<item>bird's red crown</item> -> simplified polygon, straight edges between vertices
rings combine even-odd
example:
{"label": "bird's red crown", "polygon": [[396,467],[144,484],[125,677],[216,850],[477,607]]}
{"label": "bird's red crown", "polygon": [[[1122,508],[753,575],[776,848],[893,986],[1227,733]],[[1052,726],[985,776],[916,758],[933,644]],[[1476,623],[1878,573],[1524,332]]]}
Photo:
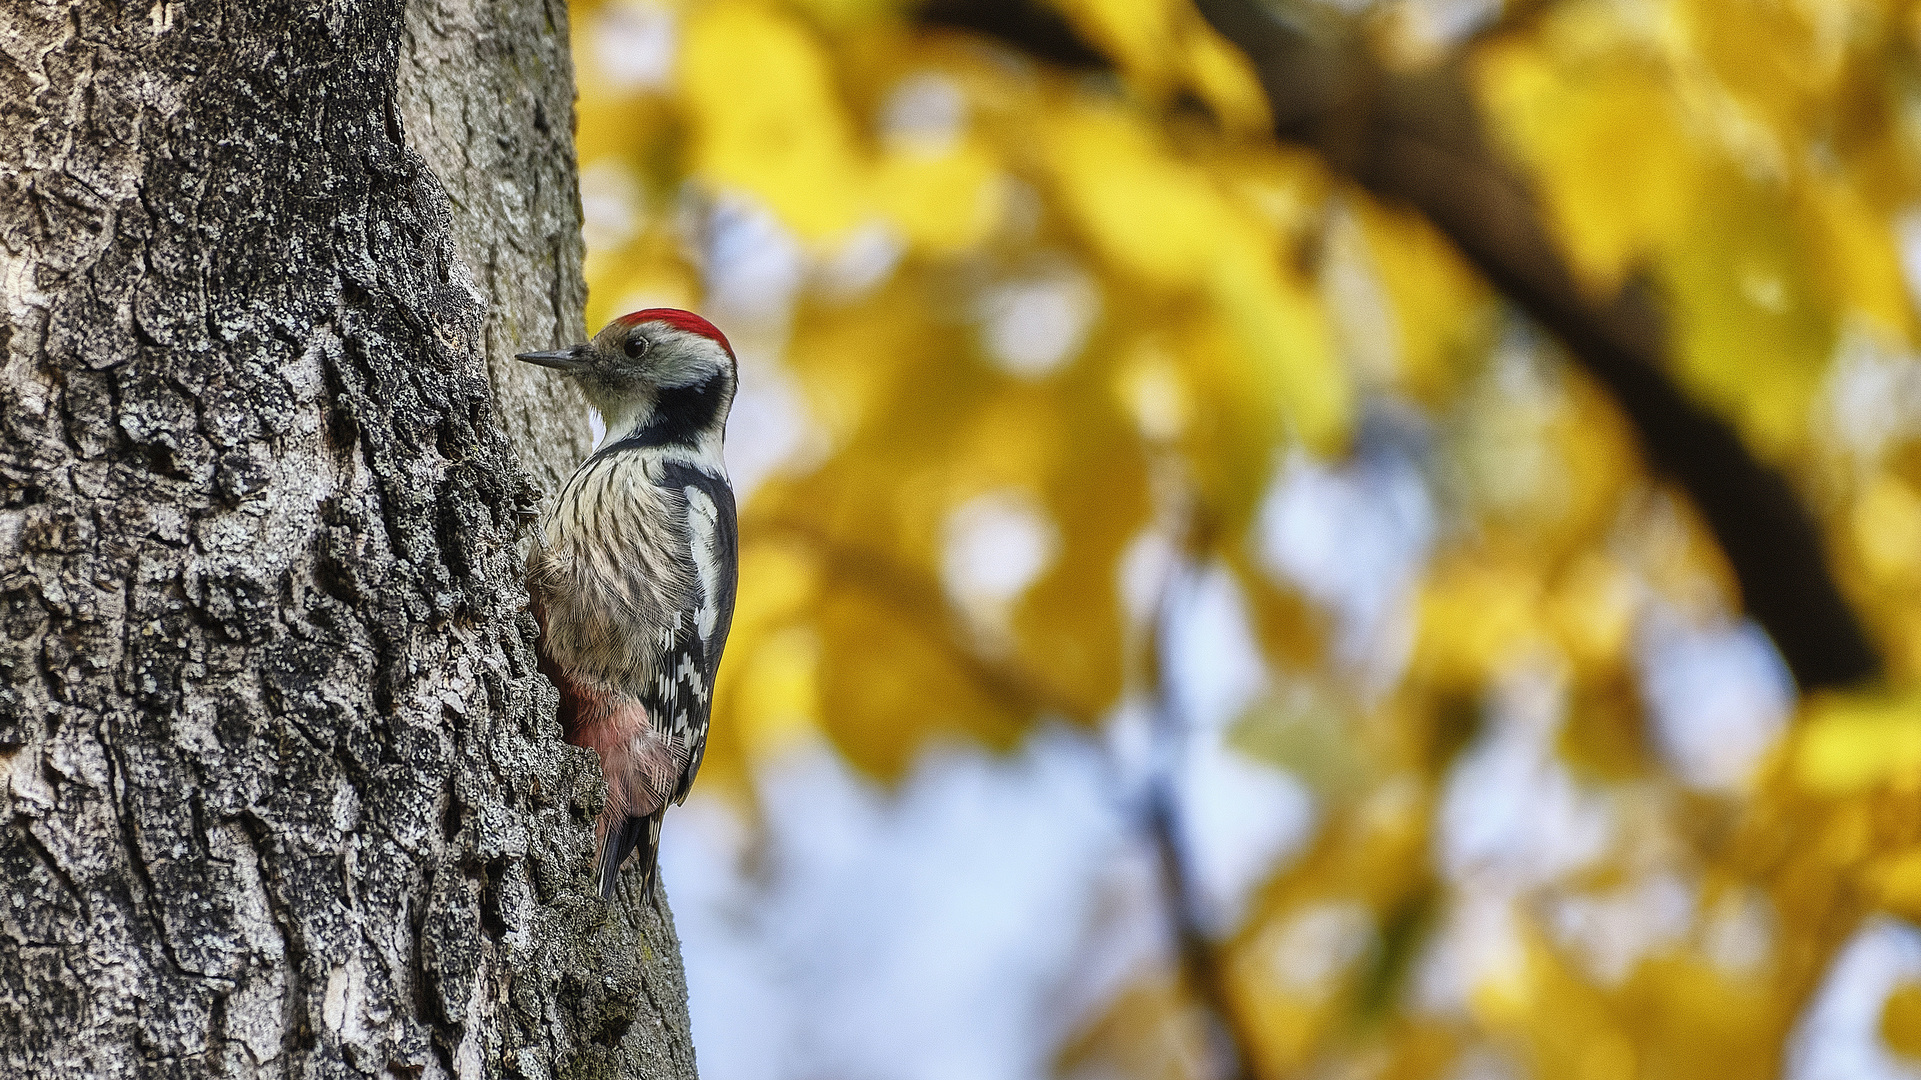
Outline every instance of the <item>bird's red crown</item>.
{"label": "bird's red crown", "polygon": [[650,322],[663,322],[677,329],[707,338],[720,345],[731,357],[735,356],[731,346],[724,334],[710,322],[699,315],[686,310],[671,308],[650,308],[627,314],[614,321],[624,329]]}

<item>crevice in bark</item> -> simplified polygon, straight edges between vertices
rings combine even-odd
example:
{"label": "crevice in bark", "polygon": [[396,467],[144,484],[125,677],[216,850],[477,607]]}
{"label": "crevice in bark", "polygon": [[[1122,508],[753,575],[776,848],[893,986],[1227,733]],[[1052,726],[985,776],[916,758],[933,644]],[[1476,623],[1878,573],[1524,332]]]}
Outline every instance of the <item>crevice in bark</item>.
{"label": "crevice in bark", "polygon": [[[54,856],[33,834],[24,821],[16,820],[15,825],[24,845],[46,871],[61,885],[64,892],[80,909],[83,921],[88,917],[88,895],[79,888]],[[58,903],[54,897],[44,897],[45,902]]]}
{"label": "crevice in bark", "polygon": [[[146,924],[148,940],[159,947],[161,953],[177,974],[187,973],[167,933],[163,916],[152,908],[154,901],[161,893],[153,878],[149,865],[141,855],[136,827],[124,808],[114,814],[120,841],[129,857],[128,863],[133,872],[133,881],[125,884],[139,886],[145,895],[129,894],[138,917]],[[102,738],[109,774],[109,786],[122,808],[130,800],[125,780],[126,768],[112,741]]]}

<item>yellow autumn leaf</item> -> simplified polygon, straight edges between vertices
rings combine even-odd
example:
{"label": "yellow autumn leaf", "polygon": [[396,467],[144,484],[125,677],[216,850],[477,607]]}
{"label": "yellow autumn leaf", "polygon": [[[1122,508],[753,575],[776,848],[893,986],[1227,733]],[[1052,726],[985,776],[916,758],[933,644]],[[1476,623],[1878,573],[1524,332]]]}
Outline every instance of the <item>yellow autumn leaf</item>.
{"label": "yellow autumn leaf", "polygon": [[1876,861],[1868,874],[1880,907],[1906,918],[1913,919],[1921,916],[1921,851],[1910,850],[1886,856]]}
{"label": "yellow autumn leaf", "polygon": [[1850,517],[1852,538],[1866,570],[1877,581],[1894,584],[1914,580],[1921,571],[1921,495],[1898,476],[1882,476],[1855,500]]}
{"label": "yellow autumn leaf", "polygon": [[[1059,529],[1059,548],[1074,557],[1057,559],[1022,598],[1013,620],[1025,669],[1045,675],[1050,695],[1075,718],[1094,722],[1114,706],[1122,691],[1125,662],[1120,586],[1125,552],[1151,519],[1152,506],[1147,464],[1131,434],[1117,423],[1074,418],[1071,429],[1081,433],[1044,488],[1044,507]],[[1104,403],[1098,394],[1076,394],[1074,400],[1081,408]]]}
{"label": "yellow autumn leaf", "polygon": [[1810,208],[1810,227],[1817,239],[1812,246],[1815,263],[1835,306],[1862,319],[1875,332],[1891,340],[1908,340],[1914,333],[1914,315],[1896,241],[1895,230],[1887,214],[1870,204],[1859,191],[1826,175],[1811,178],[1804,189]]}
{"label": "yellow autumn leaf", "polygon": [[[1705,156],[1683,128],[1678,106],[1659,72],[1632,50],[1592,57],[1584,45],[1561,44],[1553,33],[1564,21],[1551,19],[1545,42],[1516,41],[1486,50],[1476,68],[1483,99],[1519,156],[1539,177],[1539,188],[1570,260],[1597,296],[1609,297],[1664,239],[1687,224],[1704,184]],[[1582,20],[1572,11],[1566,21]],[[1565,36],[1581,38],[1578,28]]]}
{"label": "yellow autumn leaf", "polygon": [[1340,448],[1348,433],[1354,406],[1349,380],[1337,363],[1326,318],[1316,295],[1281,269],[1277,256],[1257,243],[1243,237],[1224,240],[1206,278],[1206,292],[1239,348],[1235,370],[1245,373],[1242,391],[1256,400],[1278,401],[1300,440],[1313,450],[1329,454]]}
{"label": "yellow autumn leaf", "polygon": [[751,192],[803,238],[830,238],[858,224],[870,199],[867,171],[854,139],[852,123],[834,90],[831,62],[804,24],[770,7],[732,0],[688,13],[678,75],[692,133],[692,170],[719,189]]}
{"label": "yellow autumn leaf", "polygon": [[1097,48],[1115,59],[1133,77],[1157,89],[1164,89],[1174,76],[1178,55],[1172,45],[1177,39],[1177,19],[1186,13],[1185,5],[1169,0],[1062,0],[1061,7]]}
{"label": "yellow autumn leaf", "polygon": [[1494,312],[1489,291],[1450,243],[1424,220],[1363,198],[1356,203],[1371,260],[1392,302],[1401,375],[1410,390],[1429,399],[1437,399],[1457,381],[1469,358],[1482,354],[1494,326]]}
{"label": "yellow autumn leaf", "polygon": [[1825,795],[1847,795],[1890,783],[1912,786],[1921,783],[1921,700],[1911,695],[1832,695],[1810,705],[1794,750],[1796,777],[1808,790]]}
{"label": "yellow autumn leaf", "polygon": [[881,778],[898,778],[912,765],[917,751],[930,739],[971,737],[992,746],[1006,746],[1030,715],[1016,687],[985,677],[994,669],[980,663],[936,623],[920,618],[877,582],[858,583],[841,578],[818,610],[817,621],[821,636],[818,682],[824,726],[851,763]]}
{"label": "yellow autumn leaf", "polygon": [[999,221],[1004,190],[995,155],[978,142],[970,139],[939,155],[929,155],[909,150],[887,154],[878,161],[874,182],[876,202],[881,213],[900,227],[909,243],[917,249],[936,254],[958,252],[979,243]]}
{"label": "yellow autumn leaf", "polygon": [[1891,1049],[1909,1059],[1921,1059],[1921,984],[1910,979],[1897,985],[1883,1003],[1879,1026],[1880,1034]]}
{"label": "yellow autumn leaf", "polygon": [[1205,284],[1221,250],[1236,243],[1251,223],[1237,217],[1203,171],[1179,161],[1138,124],[1116,110],[1073,104],[1045,124],[1047,165],[1069,211],[1089,242],[1120,270],[1163,288],[1193,288]]}
{"label": "yellow autumn leaf", "polygon": [[1806,122],[1810,108],[1839,71],[1846,45],[1844,32],[1837,32],[1835,17],[1846,18],[1853,0],[1838,0],[1831,4],[1755,4],[1686,0],[1678,6],[1677,16],[1693,35],[1701,56],[1722,86],[1776,131],[1789,131]]}
{"label": "yellow autumn leaf", "polygon": [[1762,453],[1777,458],[1800,440],[1834,345],[1838,312],[1810,260],[1812,249],[1806,221],[1782,190],[1721,172],[1715,197],[1704,201],[1667,242],[1659,265],[1672,291],[1674,359],[1685,384],[1739,424]]}
{"label": "yellow autumn leaf", "polygon": [[773,536],[748,539],[740,548],[739,573],[741,581],[732,622],[734,634],[756,634],[796,620],[815,603],[822,584],[822,569],[816,552],[790,538]]}
{"label": "yellow autumn leaf", "polygon": [[1209,27],[1195,21],[1183,38],[1187,77],[1197,95],[1215,111],[1224,126],[1230,130],[1251,135],[1263,135],[1270,131],[1273,122],[1266,96],[1246,56],[1230,46]]}
{"label": "yellow autumn leaf", "polygon": [[803,740],[806,735],[816,731],[821,710],[819,683],[820,645],[818,636],[810,627],[793,626],[730,646],[728,692],[733,699],[716,707],[738,727],[733,735],[745,748],[750,759],[774,758]]}
{"label": "yellow autumn leaf", "polygon": [[1510,557],[1464,558],[1436,569],[1425,586],[1420,604],[1417,657],[1437,681],[1448,685],[1477,686],[1499,673],[1503,664],[1521,656],[1543,633],[1538,605],[1539,584],[1526,565]]}
{"label": "yellow autumn leaf", "polygon": [[1554,585],[1546,600],[1545,612],[1559,643],[1568,656],[1584,669],[1595,669],[1619,663],[1625,658],[1639,606],[1634,578],[1618,561],[1591,551],[1577,560]]}

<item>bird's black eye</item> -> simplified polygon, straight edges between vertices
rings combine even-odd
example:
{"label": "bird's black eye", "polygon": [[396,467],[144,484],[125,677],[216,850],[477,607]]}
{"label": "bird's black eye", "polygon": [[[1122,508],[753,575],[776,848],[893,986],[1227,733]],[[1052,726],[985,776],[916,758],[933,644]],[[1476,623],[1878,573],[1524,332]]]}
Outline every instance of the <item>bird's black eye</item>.
{"label": "bird's black eye", "polygon": [[628,358],[638,360],[646,354],[651,346],[651,342],[645,337],[639,334],[632,334],[626,340],[623,348],[625,354]]}

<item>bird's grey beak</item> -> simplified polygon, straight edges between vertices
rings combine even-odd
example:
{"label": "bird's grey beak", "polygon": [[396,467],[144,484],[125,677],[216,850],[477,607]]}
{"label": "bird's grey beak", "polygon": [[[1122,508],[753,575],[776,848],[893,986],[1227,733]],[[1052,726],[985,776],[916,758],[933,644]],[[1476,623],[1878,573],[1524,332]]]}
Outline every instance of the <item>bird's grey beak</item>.
{"label": "bird's grey beak", "polygon": [[516,359],[568,373],[582,371],[591,365],[590,347],[586,345],[577,345],[563,350],[542,351],[517,354]]}

